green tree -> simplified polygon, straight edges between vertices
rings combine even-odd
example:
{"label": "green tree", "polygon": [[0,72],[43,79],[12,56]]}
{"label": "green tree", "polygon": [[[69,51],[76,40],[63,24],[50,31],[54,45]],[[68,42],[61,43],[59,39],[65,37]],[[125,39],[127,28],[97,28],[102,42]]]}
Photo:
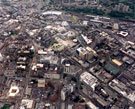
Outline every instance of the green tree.
{"label": "green tree", "polygon": [[10,106],[6,104],[0,109],[10,109]]}

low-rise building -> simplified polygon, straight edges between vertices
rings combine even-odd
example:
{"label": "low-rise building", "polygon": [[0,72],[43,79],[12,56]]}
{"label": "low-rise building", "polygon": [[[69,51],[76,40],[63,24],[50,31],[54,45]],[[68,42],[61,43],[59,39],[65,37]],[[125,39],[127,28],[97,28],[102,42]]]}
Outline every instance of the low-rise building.
{"label": "low-rise building", "polygon": [[45,87],[45,79],[39,79],[38,82],[38,87]]}
{"label": "low-rise building", "polygon": [[123,63],[115,59],[112,59],[112,62],[119,66],[123,65],[121,64]]}
{"label": "low-rise building", "polygon": [[27,109],[25,108],[30,109],[34,109],[34,100],[24,99],[23,99],[21,103],[21,105],[19,109]]}
{"label": "low-rise building", "polygon": [[8,94],[9,97],[13,97],[17,96],[18,93],[19,95],[19,87],[17,86],[11,86],[11,87]]}
{"label": "low-rise building", "polygon": [[0,61],[4,60],[3,59],[3,57],[1,53],[0,54]]}
{"label": "low-rise building", "polygon": [[45,73],[44,76],[44,78],[49,79],[60,79],[60,74],[54,74],[50,73],[52,74]]}
{"label": "low-rise building", "polygon": [[116,34],[119,36],[124,37],[124,38],[128,36],[128,32],[121,31]]}
{"label": "low-rise building", "polygon": [[126,47],[121,48],[120,51],[130,57],[134,59],[135,59],[135,47],[134,43],[132,44],[128,42],[125,46]]}
{"label": "low-rise building", "polygon": [[[109,83],[109,86],[113,89],[115,90],[122,95],[128,99],[133,102],[135,102],[135,91],[133,90],[129,90],[129,88],[131,85],[129,87],[125,84],[119,80],[117,79],[113,79],[112,82]],[[123,80],[125,78],[125,80],[129,78],[128,77],[123,77]],[[127,84],[129,84],[128,82]],[[122,78],[121,77],[121,79],[122,79]]]}
{"label": "low-rise building", "polygon": [[88,103],[87,101],[86,107],[87,105],[88,109],[99,109],[97,106],[90,101]]}

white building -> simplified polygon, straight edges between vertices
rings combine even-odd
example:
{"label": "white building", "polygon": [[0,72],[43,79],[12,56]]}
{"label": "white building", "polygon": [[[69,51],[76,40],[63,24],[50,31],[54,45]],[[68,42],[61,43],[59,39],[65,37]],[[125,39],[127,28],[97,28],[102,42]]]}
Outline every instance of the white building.
{"label": "white building", "polygon": [[17,86],[11,86],[10,91],[9,89],[8,96],[11,97],[15,97],[20,91],[19,92],[19,87]]}
{"label": "white building", "polygon": [[69,25],[67,21],[66,21],[64,21],[60,24],[64,27],[70,26]]}
{"label": "white building", "polygon": [[58,74],[52,73],[54,74],[50,73],[52,74],[45,73],[44,76],[44,78],[49,79],[60,79],[60,74]]}
{"label": "white building", "polygon": [[128,36],[128,32],[121,31],[116,34],[123,37],[127,37]]}
{"label": "white building", "polygon": [[117,92],[121,94],[128,99],[133,102],[135,102],[135,91],[133,90],[128,90],[128,86],[127,88],[126,84],[123,83],[117,79],[113,79],[112,82],[109,83],[109,86],[113,89],[117,91]]}
{"label": "white building", "polygon": [[20,109],[33,109],[34,105],[34,101],[32,100],[27,99],[23,99],[21,103]]}
{"label": "white building", "polygon": [[90,39],[87,38],[89,37],[82,35],[84,34],[81,35],[83,39],[86,43],[88,45],[92,43],[92,40]]}
{"label": "white building", "polygon": [[41,14],[44,15],[55,15],[59,16],[63,13],[59,11],[47,11]]}
{"label": "white building", "polygon": [[15,68],[25,70],[26,68],[26,66],[24,65],[20,65]]}
{"label": "white building", "polygon": [[4,60],[3,59],[3,57],[1,53],[0,54],[0,61]]}
{"label": "white building", "polygon": [[46,55],[47,53],[47,52],[42,50],[38,50],[38,55]]}
{"label": "white building", "polygon": [[81,81],[88,85],[89,87],[90,85],[90,88],[94,91],[96,86],[98,83],[98,81],[96,77],[95,77],[91,74],[87,72],[85,72],[81,74],[80,77],[80,81]]}
{"label": "white building", "polygon": [[88,101],[86,105],[91,109],[100,109],[98,107],[94,105],[90,100],[89,103]]}

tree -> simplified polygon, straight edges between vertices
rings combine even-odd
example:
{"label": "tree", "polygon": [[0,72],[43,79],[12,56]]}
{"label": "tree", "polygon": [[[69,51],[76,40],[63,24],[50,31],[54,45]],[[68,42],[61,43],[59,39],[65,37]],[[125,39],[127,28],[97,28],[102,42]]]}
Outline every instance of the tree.
{"label": "tree", "polygon": [[80,87],[81,91],[83,88],[83,86],[81,84]]}
{"label": "tree", "polygon": [[0,109],[10,109],[10,106],[6,104]]}
{"label": "tree", "polygon": [[73,78],[72,76],[71,81],[77,82],[77,80],[74,76]]}
{"label": "tree", "polygon": [[67,77],[67,74],[64,73],[63,75],[63,79]]}

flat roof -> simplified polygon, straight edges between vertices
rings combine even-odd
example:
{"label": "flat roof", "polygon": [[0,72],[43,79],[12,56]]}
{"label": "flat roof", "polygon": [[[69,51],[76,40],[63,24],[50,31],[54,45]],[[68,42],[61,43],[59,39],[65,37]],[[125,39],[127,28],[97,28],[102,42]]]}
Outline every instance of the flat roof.
{"label": "flat roof", "polygon": [[87,72],[85,72],[80,75],[80,80],[83,81],[88,85],[94,90],[96,85],[97,85],[98,80],[97,79],[96,77],[95,77],[91,74]]}
{"label": "flat roof", "polygon": [[121,62],[115,59],[112,59],[112,62],[119,66],[123,65],[122,64]]}
{"label": "flat roof", "polygon": [[12,97],[16,96],[19,92],[19,87],[17,86],[11,86],[10,90],[9,91],[9,96],[13,96]]}
{"label": "flat roof", "polygon": [[118,68],[113,65],[109,63],[105,64],[105,69],[111,73],[115,74],[114,75],[118,74],[119,70],[119,68]]}
{"label": "flat roof", "polygon": [[46,15],[61,15],[63,13],[59,11],[47,11],[41,14]]}
{"label": "flat roof", "polygon": [[22,106],[21,105],[20,109],[24,109],[25,107],[25,105],[27,109],[32,109],[34,102],[33,100],[25,99],[23,99],[21,104]]}
{"label": "flat roof", "polygon": [[45,79],[39,79],[38,82],[38,87],[45,87]]}

